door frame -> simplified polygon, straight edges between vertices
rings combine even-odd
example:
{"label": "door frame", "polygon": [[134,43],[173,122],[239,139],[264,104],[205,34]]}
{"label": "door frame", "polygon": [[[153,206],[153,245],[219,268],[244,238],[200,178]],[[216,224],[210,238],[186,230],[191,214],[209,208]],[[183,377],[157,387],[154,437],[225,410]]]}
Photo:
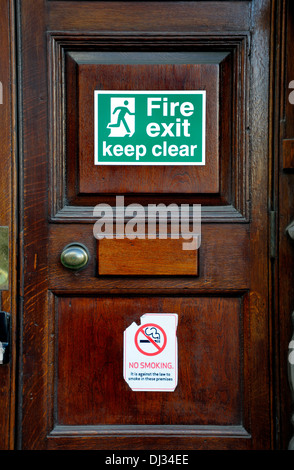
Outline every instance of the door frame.
{"label": "door frame", "polygon": [[8,290],[0,291],[0,309],[11,314],[11,333],[10,362],[0,366],[0,449],[11,450],[15,448],[15,433],[17,385],[16,379],[18,355],[18,333],[17,329],[18,319],[18,309],[20,298],[18,287],[18,243],[20,234],[18,230],[18,149],[17,114],[17,84],[16,69],[17,65],[16,52],[15,0],[4,0],[1,4],[0,27],[0,80],[2,84],[2,89],[0,101],[0,226],[9,227],[9,277]]}

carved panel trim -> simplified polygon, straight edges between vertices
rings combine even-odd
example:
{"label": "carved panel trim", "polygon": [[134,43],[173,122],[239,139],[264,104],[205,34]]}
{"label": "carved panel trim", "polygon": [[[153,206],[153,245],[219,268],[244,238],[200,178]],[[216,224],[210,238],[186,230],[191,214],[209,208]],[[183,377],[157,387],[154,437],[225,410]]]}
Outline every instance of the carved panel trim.
{"label": "carved panel trim", "polygon": [[[51,222],[93,222],[93,207],[100,202],[114,204],[111,198],[100,195],[100,200],[96,195],[79,196],[77,175],[75,181],[78,196],[73,199],[68,198],[68,190],[66,182],[67,163],[66,158],[66,57],[69,52],[74,56],[77,52],[142,52],[162,51],[167,52],[223,52],[230,53],[233,59],[232,74],[232,117],[231,130],[232,138],[229,161],[229,167],[225,170],[231,173],[227,176],[228,188],[221,187],[218,195],[195,195],[193,202],[202,204],[202,222],[249,222],[249,128],[247,123],[248,91],[248,59],[250,42],[248,33],[227,35],[168,34],[148,33],[141,34],[135,33],[122,34],[114,33],[101,35],[85,33],[57,33],[51,31],[48,35],[49,79],[49,118],[50,122],[49,141],[50,175],[50,203],[49,208]],[[148,199],[139,197],[136,202],[141,203],[144,207],[149,203]],[[175,197],[171,199],[167,196],[164,201],[157,202],[176,202]],[[187,202],[192,200],[187,198]]]}

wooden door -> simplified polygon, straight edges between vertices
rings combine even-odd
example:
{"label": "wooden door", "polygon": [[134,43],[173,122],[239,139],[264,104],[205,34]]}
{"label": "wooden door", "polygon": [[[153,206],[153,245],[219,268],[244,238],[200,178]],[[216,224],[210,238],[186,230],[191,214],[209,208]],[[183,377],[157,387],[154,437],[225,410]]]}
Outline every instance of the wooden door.
{"label": "wooden door", "polygon": [[[272,447],[271,368],[269,334],[270,305],[269,300],[269,147],[269,65],[271,4],[270,0],[195,2],[124,2],[28,0],[18,3],[17,12],[19,26],[22,169],[21,283],[23,304],[22,317],[21,405],[20,442],[23,449],[266,449]],[[128,165],[94,165],[94,90],[135,91],[147,90],[160,91],[206,90],[206,160],[203,166]],[[97,240],[92,233],[97,218],[92,210],[98,203],[115,207],[117,196],[124,197],[125,206],[135,203],[147,209],[149,204],[202,204],[201,245],[197,251],[181,251],[182,240],[139,240]],[[133,392],[123,377],[123,337],[125,329],[147,313],[171,313],[178,314],[178,384],[173,392]],[[60,256],[65,246],[73,242],[83,243],[91,259],[84,269],[73,271],[61,265]]]}

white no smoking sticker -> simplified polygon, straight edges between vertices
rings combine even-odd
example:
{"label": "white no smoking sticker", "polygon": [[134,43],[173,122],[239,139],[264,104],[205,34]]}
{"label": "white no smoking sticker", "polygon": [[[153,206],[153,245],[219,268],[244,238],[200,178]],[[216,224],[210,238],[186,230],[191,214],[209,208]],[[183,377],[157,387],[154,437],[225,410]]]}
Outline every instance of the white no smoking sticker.
{"label": "white no smoking sticker", "polygon": [[132,323],[124,332],[124,378],[133,391],[174,391],[177,385],[178,375],[177,329],[178,315],[173,313],[167,313],[163,314],[155,313],[146,313],[141,318],[141,324],[139,327],[136,323]]}

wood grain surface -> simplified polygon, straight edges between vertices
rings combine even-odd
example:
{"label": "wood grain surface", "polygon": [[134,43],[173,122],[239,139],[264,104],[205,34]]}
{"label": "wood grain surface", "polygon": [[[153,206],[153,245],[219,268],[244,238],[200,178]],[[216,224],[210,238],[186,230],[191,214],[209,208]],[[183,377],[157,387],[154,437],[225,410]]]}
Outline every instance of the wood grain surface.
{"label": "wood grain surface", "polygon": [[98,275],[147,275],[151,276],[162,275],[175,275],[182,276],[198,274],[198,250],[183,250],[183,244],[185,240],[181,238],[177,239],[137,239],[131,240],[127,238],[120,240],[101,239],[97,244]]}
{"label": "wood grain surface", "polygon": [[[272,376],[270,272],[268,216],[269,198],[269,84],[271,17],[271,2],[267,0],[217,2],[87,2],[27,0],[17,2],[21,61],[20,73],[22,150],[21,154],[22,248],[20,262],[22,354],[19,389],[21,413],[18,431],[23,449],[273,449],[274,426]],[[95,86],[140,87],[140,76],[145,85],[172,88],[207,87],[211,96],[210,156],[216,167],[208,161],[205,176],[176,170],[132,170],[125,178],[111,171],[101,176],[92,165],[91,107],[84,109],[79,96],[89,104],[87,86],[92,90]],[[104,200],[109,202],[121,191],[129,191],[128,198],[144,204],[158,196],[163,204],[170,200],[203,203],[206,216],[199,254],[198,276],[173,275],[145,276],[141,273],[123,276],[116,266],[126,254],[105,246],[103,251],[116,274],[111,276],[101,274],[96,241],[93,235],[93,218],[88,217],[95,205]],[[161,312],[171,311],[179,314],[179,385],[173,394],[131,392],[122,379],[122,335],[124,328],[150,310]],[[73,58],[75,53],[146,51],[172,52],[174,44],[178,52],[227,53],[222,65],[183,65],[111,64],[109,68],[98,64],[79,64]],[[60,254],[65,245],[73,241],[85,243],[92,257],[86,269],[74,273],[60,265]],[[170,251],[166,259],[172,271],[178,265],[177,250],[172,267]],[[166,245],[161,244],[157,257],[166,256]],[[129,261],[137,266],[138,253]],[[130,246],[125,252],[132,258]],[[188,257],[186,267],[192,266]]]}

